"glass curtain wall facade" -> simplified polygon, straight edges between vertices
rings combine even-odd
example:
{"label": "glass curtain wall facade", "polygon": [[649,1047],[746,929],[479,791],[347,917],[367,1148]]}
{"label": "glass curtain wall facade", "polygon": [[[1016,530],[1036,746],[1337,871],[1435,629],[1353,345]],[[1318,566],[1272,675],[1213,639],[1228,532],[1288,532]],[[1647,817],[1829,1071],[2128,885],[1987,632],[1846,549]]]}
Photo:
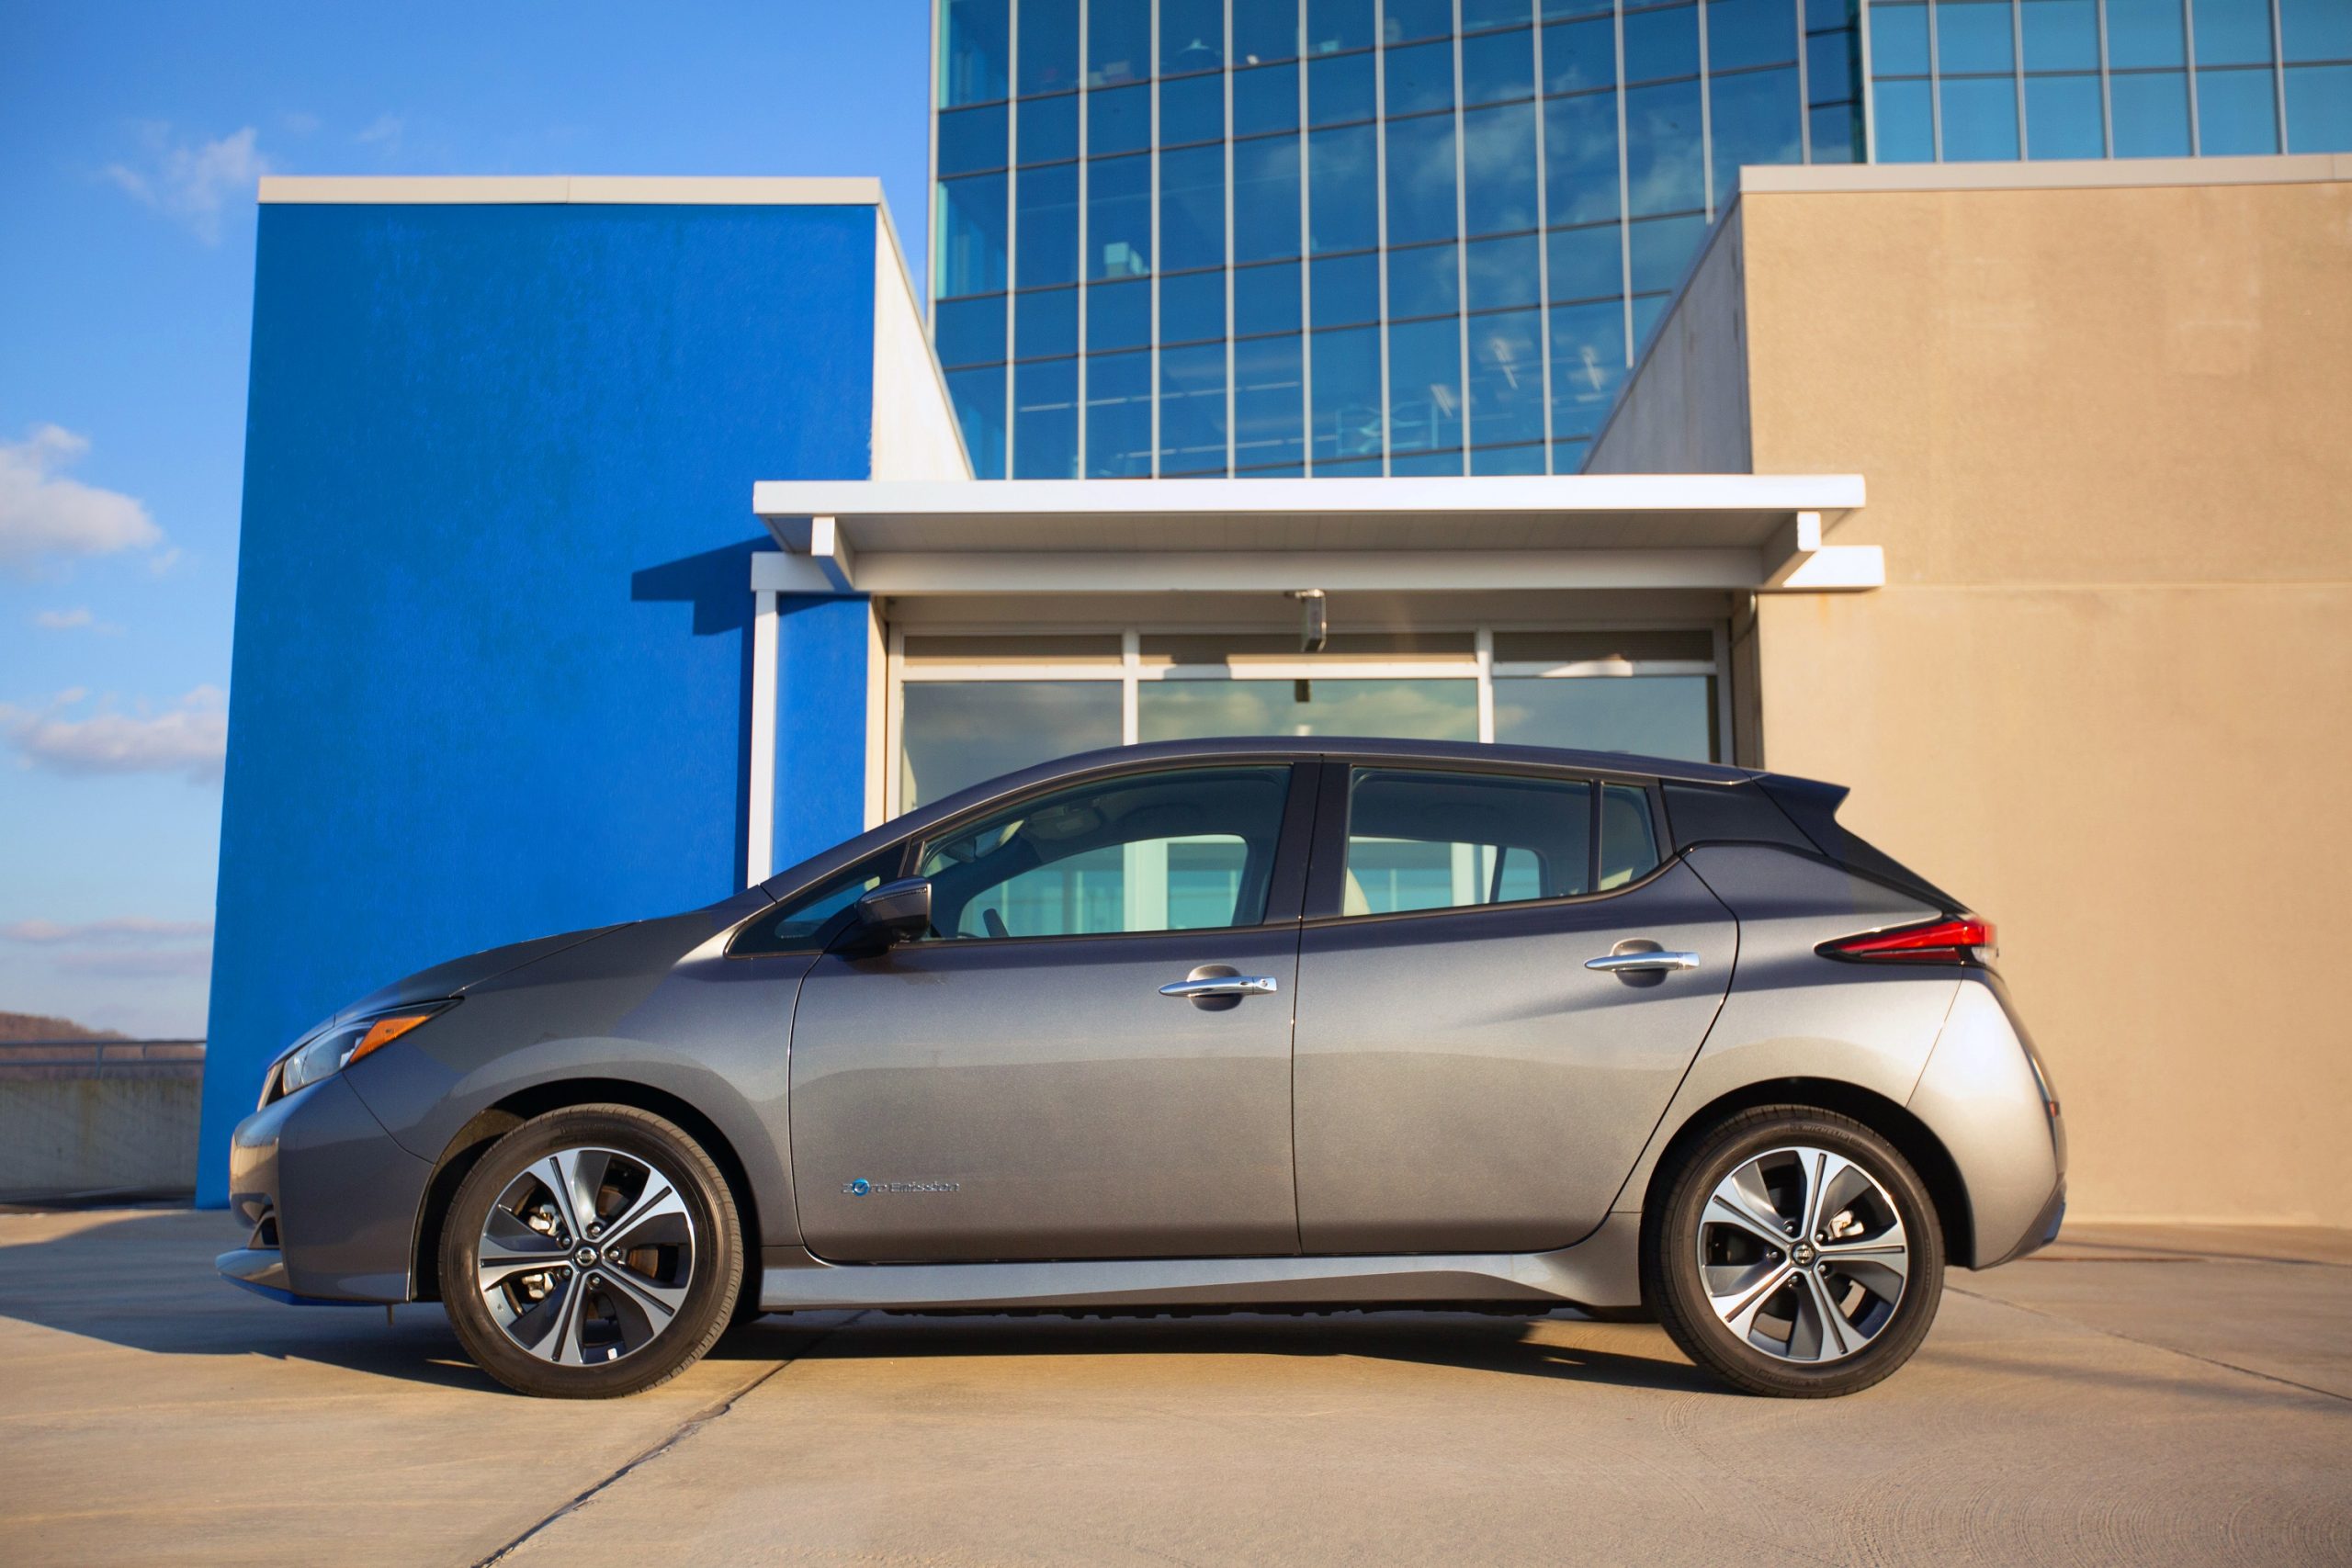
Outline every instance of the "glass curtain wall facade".
{"label": "glass curtain wall facade", "polygon": [[1889,162],[2256,154],[2352,151],[2352,0],[1869,0],[1868,23],[1874,158]]}
{"label": "glass curtain wall facade", "polygon": [[1691,0],[1652,6],[1576,0],[936,0],[933,334],[978,473],[984,478],[1576,472],[1646,332],[1686,268],[1743,163],[1855,161],[1864,155],[1860,26],[1854,0]]}

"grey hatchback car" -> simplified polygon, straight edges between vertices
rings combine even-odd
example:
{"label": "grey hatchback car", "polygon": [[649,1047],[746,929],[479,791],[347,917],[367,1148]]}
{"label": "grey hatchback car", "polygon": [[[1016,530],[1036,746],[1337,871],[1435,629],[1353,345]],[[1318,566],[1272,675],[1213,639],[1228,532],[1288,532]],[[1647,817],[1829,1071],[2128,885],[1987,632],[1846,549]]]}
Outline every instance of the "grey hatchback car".
{"label": "grey hatchback car", "polygon": [[1655,1314],[1688,1356],[1749,1393],[1822,1397],[1870,1386],[1913,1354],[1936,1314],[1946,1261],[1987,1269],[2049,1242],[2063,1213],[2065,1142],[2054,1092],[1996,973],[1989,924],[1836,823],[1844,789],[1777,774],[1607,753],[1321,738],[1167,742],[1080,755],[978,786],[899,818],[707,909],[499,948],[409,976],[335,1014],[278,1057],[232,1145],[231,1193],[250,1238],[218,1262],[230,1280],[291,1302],[442,1302],[465,1348],[488,1373],[527,1393],[596,1398],[639,1391],[680,1372],[744,1316],[819,1309],[1136,1314],[1404,1308]]}

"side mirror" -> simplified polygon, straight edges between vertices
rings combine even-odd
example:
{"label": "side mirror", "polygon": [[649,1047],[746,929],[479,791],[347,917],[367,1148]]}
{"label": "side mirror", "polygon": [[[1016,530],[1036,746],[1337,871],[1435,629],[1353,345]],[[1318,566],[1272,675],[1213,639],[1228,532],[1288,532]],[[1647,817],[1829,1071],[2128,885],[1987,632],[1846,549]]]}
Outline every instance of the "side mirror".
{"label": "side mirror", "polygon": [[927,878],[914,877],[887,882],[859,897],[854,907],[854,919],[844,945],[860,952],[879,952],[896,943],[919,938],[932,928],[933,886]]}

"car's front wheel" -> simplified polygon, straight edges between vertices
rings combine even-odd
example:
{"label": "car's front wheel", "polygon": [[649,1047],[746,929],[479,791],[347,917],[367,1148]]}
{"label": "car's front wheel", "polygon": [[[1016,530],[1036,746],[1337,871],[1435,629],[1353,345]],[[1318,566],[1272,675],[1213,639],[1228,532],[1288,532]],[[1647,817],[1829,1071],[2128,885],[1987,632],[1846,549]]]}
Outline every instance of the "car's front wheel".
{"label": "car's front wheel", "polygon": [[444,1301],[460,1342],[480,1366],[510,1387],[533,1395],[592,1398],[629,1394],[668,1380],[699,1359],[729,1324],[744,1269],[738,1217],[725,1180],[706,1151],[671,1122],[631,1107],[597,1104],[548,1112],[511,1131],[481,1156],[458,1188],[443,1230],[440,1257]]}
{"label": "car's front wheel", "polygon": [[1825,1397],[1852,1393],[1883,1380],[1911,1358],[1932,1323],[1942,1290],[1942,1244],[1932,1204],[1911,1165],[1886,1139],[1859,1122],[1826,1111],[1776,1105],[1733,1115],[1691,1145],[1665,1174],[1663,1209],[1647,1231],[1644,1255],[1645,1292],[1678,1346],[1694,1360],[1741,1391],[1786,1397]]}

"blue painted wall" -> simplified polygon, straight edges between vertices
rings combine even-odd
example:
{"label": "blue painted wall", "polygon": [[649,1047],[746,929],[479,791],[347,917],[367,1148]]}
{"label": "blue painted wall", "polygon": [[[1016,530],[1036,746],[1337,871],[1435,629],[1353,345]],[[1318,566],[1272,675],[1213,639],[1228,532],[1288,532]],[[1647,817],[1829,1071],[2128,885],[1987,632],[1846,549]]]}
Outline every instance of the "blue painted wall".
{"label": "blue painted wall", "polygon": [[[869,459],[876,225],[871,207],[277,206],[262,209],[199,1202],[224,1202],[226,1137],[253,1103],[266,1062],[300,1030],[383,983],[444,959],[512,940],[695,908],[741,886],[746,816],[752,551],[765,543],[749,503],[755,479],[865,478]],[[861,826],[866,636],[862,601],[786,601],[778,754],[777,863],[853,834]]]}

